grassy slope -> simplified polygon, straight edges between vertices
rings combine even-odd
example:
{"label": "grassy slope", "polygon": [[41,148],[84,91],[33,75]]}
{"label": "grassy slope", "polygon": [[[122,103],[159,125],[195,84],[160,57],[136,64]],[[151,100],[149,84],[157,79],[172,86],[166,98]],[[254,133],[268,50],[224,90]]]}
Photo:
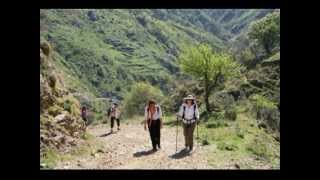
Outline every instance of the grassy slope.
{"label": "grassy slope", "polygon": [[[216,116],[212,116],[206,123],[202,118],[199,127],[199,143],[203,145],[210,145],[212,156],[209,156],[209,161],[214,167],[219,168],[230,166],[237,164],[243,169],[254,169],[258,167],[280,169],[280,144],[273,138],[273,134],[257,127],[258,126],[257,121],[253,114],[250,111],[250,103],[246,102],[241,102],[236,108],[237,113],[238,115],[236,121],[229,121],[225,119],[221,119]],[[167,115],[164,119],[164,125],[175,126],[176,122],[175,116],[171,115]],[[195,129],[194,135],[195,137],[197,133]]]}
{"label": "grassy slope", "polygon": [[[172,73],[176,72],[177,66],[174,59],[177,51],[187,44],[199,42],[199,39],[204,39],[220,48],[224,47],[221,41],[213,35],[201,30],[183,26],[171,21],[163,21],[153,18],[148,10],[143,11],[139,10],[134,11],[122,10],[97,10],[98,21],[90,21],[87,15],[88,10],[42,10],[40,23],[41,25],[41,37],[50,41],[54,46],[60,56],[58,60],[69,70],[65,72],[74,78],[71,84],[84,85],[92,92],[96,95],[113,96],[123,96],[124,94],[134,82],[146,80],[154,84],[160,84],[161,90],[166,90],[166,82],[168,82],[168,78],[172,78]],[[142,16],[146,18],[146,26],[142,25],[135,16]]]}

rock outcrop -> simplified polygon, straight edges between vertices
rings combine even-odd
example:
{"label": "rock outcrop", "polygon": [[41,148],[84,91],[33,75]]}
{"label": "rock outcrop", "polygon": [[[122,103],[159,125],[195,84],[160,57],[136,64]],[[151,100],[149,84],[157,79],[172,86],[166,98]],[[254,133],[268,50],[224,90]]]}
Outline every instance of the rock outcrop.
{"label": "rock outcrop", "polygon": [[64,88],[62,80],[58,76],[54,66],[52,54],[52,50],[50,44],[46,42],[42,42],[40,45],[40,155],[43,155],[47,149],[51,149],[53,148],[62,151],[66,150],[69,147],[76,145],[77,140],[83,135],[85,128],[84,123],[80,116],[80,103],[70,94],[68,90]]}

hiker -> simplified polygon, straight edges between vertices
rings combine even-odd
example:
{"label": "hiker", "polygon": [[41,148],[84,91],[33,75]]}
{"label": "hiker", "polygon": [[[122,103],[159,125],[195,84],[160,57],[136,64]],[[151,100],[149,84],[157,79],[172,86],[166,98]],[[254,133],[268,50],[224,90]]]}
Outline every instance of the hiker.
{"label": "hiker", "polygon": [[193,151],[193,133],[197,122],[198,124],[199,120],[199,112],[198,107],[195,101],[195,99],[192,95],[188,95],[185,99],[184,97],[184,101],[180,107],[180,109],[178,113],[178,116],[182,119],[183,123],[183,132],[185,139],[185,149],[183,150],[191,152]]}
{"label": "hiker", "polygon": [[118,126],[117,130],[120,130],[120,111],[117,103],[115,102],[114,102],[108,112],[108,118],[111,117],[111,133],[113,132],[114,122],[116,119],[117,123],[117,128]]}
{"label": "hiker", "polygon": [[162,113],[160,105],[157,104],[154,100],[150,100],[145,108],[145,113],[144,118],[145,116],[144,127],[145,131],[147,127],[148,124],[148,127],[152,144],[153,150],[153,152],[157,151],[157,145],[159,149],[161,148],[160,143],[160,128],[162,128]]}
{"label": "hiker", "polygon": [[85,123],[86,126],[87,124],[87,109],[84,105],[81,109],[81,116]]}

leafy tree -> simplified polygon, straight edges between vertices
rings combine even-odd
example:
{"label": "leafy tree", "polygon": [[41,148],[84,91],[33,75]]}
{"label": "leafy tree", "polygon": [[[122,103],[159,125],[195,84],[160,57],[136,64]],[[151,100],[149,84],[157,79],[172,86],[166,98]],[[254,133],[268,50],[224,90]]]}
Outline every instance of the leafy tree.
{"label": "leafy tree", "polygon": [[253,22],[250,26],[249,32],[248,34],[250,39],[255,40],[257,40],[259,44],[261,44],[267,53],[268,54],[270,54],[273,48],[279,46],[280,42],[280,12],[274,12],[257,21]]}
{"label": "leafy tree", "polygon": [[138,114],[143,115],[144,111],[144,108],[148,100],[153,99],[157,101],[158,103],[164,98],[163,94],[161,90],[153,86],[148,83],[143,82],[139,82],[139,83],[134,84],[129,93],[125,95],[124,102],[124,107],[125,113],[127,116],[138,115]]}
{"label": "leafy tree", "polygon": [[231,56],[225,53],[219,53],[213,52],[210,46],[205,44],[201,44],[201,45],[193,47],[189,47],[183,50],[179,57],[179,61],[182,71],[200,80],[203,85],[204,89],[204,98],[207,112],[211,112],[212,110],[209,103],[209,97],[212,92],[220,85],[226,80],[229,78],[235,77],[239,75],[242,68],[242,66],[231,58]]}

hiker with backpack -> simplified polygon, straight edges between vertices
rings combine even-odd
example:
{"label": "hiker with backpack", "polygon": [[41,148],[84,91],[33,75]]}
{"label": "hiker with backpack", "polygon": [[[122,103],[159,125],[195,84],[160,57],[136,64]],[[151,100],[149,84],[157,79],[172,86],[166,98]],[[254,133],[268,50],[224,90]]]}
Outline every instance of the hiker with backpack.
{"label": "hiker with backpack", "polygon": [[117,103],[115,102],[114,102],[111,107],[108,111],[108,118],[111,117],[110,119],[111,121],[111,133],[113,132],[114,122],[116,119],[117,123],[117,128],[118,126],[117,130],[119,131],[120,129],[120,111]]}
{"label": "hiker with backpack", "polygon": [[87,110],[86,106],[83,106],[81,109],[81,116],[87,126]]}
{"label": "hiker with backpack", "polygon": [[192,95],[188,95],[185,99],[184,97],[184,101],[180,107],[179,111],[177,115],[182,119],[183,125],[183,132],[185,139],[185,149],[183,150],[190,152],[190,154],[193,150],[193,133],[197,122],[198,124],[199,122],[199,112],[198,107],[195,101],[195,99]]}
{"label": "hiker with backpack", "polygon": [[159,149],[161,148],[160,143],[160,130],[162,127],[162,113],[160,105],[157,104],[154,100],[150,100],[145,108],[145,112],[144,119],[145,117],[144,125],[144,129],[146,130],[148,125],[148,127],[149,131],[153,149],[153,152],[157,151],[157,146]]}
{"label": "hiker with backpack", "polygon": [[88,121],[87,115],[88,115],[87,111],[87,107],[86,106],[82,106],[80,110],[81,112],[81,116],[84,122],[83,127],[84,131],[85,130],[87,129]]}

